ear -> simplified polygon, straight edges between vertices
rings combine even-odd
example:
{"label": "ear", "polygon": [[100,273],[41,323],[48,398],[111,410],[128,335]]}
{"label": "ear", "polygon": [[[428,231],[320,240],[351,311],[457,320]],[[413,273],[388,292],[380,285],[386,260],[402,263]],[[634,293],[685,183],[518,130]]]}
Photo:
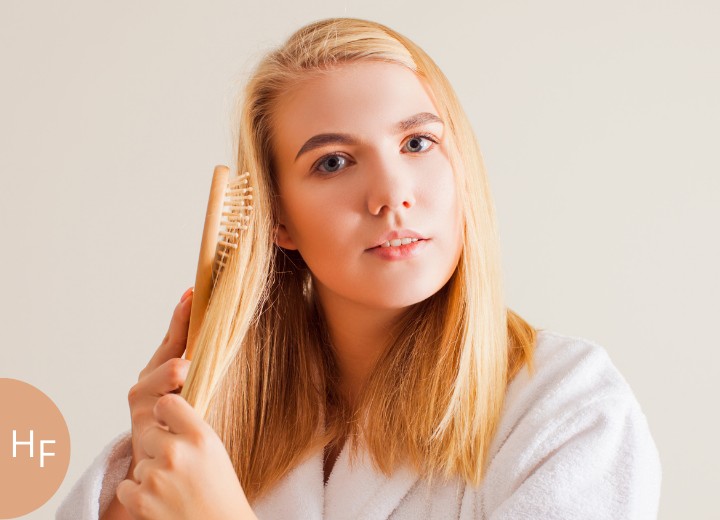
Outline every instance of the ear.
{"label": "ear", "polygon": [[284,224],[278,224],[275,228],[275,236],[274,240],[277,245],[285,249],[294,250],[298,249]]}

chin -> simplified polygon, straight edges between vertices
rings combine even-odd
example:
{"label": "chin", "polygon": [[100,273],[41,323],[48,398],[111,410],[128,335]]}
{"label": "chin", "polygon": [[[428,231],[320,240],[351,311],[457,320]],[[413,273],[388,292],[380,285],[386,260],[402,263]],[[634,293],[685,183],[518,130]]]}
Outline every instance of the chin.
{"label": "chin", "polygon": [[427,290],[421,291],[416,287],[409,290],[401,291],[397,291],[392,294],[374,294],[368,304],[380,309],[393,310],[400,310],[412,306],[425,300],[437,292],[436,290]]}

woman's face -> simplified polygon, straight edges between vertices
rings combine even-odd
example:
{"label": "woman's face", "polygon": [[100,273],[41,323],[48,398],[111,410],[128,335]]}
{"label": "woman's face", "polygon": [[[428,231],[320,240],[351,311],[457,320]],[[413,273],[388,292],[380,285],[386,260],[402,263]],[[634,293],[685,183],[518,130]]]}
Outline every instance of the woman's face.
{"label": "woman's face", "polygon": [[[411,70],[399,65],[367,60],[339,66],[326,76],[307,80],[284,94],[276,106],[273,149],[280,197],[276,244],[287,249],[297,249],[310,269],[318,296],[323,304],[343,299],[375,308],[400,309],[424,300],[442,288],[454,272],[462,251],[463,221],[444,138],[447,131],[424,83]],[[374,249],[389,231],[398,230],[400,239],[410,230],[425,238],[414,245]]]}

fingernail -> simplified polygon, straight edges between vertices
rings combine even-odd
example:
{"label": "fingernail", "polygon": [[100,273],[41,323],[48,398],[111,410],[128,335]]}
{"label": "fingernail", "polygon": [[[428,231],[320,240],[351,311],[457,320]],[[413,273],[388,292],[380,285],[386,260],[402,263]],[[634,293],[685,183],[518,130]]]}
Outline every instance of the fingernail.
{"label": "fingernail", "polygon": [[183,302],[192,295],[193,291],[193,287],[190,288],[185,291],[185,292],[182,296],[180,302],[181,303]]}

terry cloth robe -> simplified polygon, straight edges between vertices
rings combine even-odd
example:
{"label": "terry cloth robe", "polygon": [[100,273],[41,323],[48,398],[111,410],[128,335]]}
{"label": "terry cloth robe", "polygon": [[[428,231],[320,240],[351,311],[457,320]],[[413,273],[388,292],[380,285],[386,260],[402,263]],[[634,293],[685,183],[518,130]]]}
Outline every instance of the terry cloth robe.
{"label": "terry cloth robe", "polygon": [[[342,450],[325,485],[321,450],[301,463],[251,506],[260,520],[319,519],[393,519],[588,520],[657,519],[661,482],[661,463],[645,417],[629,385],[612,362],[604,348],[588,340],[540,330],[536,348],[534,377],[523,367],[508,387],[500,425],[490,449],[490,461],[484,481],[478,486],[467,485],[458,478],[430,486],[406,466],[398,468],[389,478],[373,469],[369,455],[363,450],[357,465],[349,466],[348,442]],[[131,433],[127,431],[111,441],[84,472],[57,511],[56,520],[96,520],[108,506],[120,481],[125,477],[131,456]]]}

